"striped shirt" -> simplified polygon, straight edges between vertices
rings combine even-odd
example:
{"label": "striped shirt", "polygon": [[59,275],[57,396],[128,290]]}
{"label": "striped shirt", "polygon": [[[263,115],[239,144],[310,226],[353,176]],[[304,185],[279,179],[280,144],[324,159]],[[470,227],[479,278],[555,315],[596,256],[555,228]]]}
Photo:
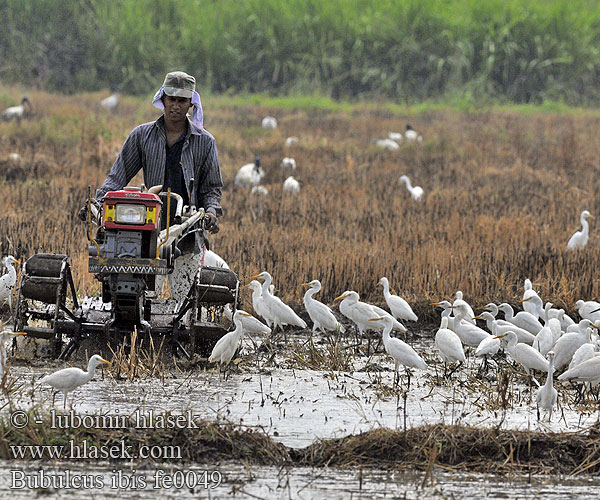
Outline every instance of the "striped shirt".
{"label": "striped shirt", "polygon": [[[147,187],[163,184],[165,177],[166,151],[166,133],[164,127],[164,117],[160,116],[156,121],[140,125],[133,130],[125,142],[103,185],[96,191],[96,197],[99,201],[107,192],[122,189],[142,168],[144,183]],[[223,215],[220,203],[223,184],[218,159],[216,141],[210,133],[197,127],[188,119],[188,128],[181,155],[181,164],[188,193],[191,204],[199,208],[213,208],[218,216]],[[194,178],[195,192],[190,192],[191,178]]]}

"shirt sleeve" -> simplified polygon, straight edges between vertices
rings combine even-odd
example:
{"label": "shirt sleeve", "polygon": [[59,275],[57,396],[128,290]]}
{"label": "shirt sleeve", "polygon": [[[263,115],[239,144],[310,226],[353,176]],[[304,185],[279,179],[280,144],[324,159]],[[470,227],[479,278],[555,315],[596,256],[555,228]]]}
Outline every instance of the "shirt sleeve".
{"label": "shirt sleeve", "polygon": [[139,131],[136,127],[126,140],[104,183],[96,192],[96,199],[100,200],[107,192],[112,191],[119,190],[126,186],[133,177],[138,173],[142,166],[141,150],[139,146]]}
{"label": "shirt sleeve", "polygon": [[203,163],[200,170],[202,173],[202,178],[197,187],[197,207],[202,207],[206,209],[213,208],[217,216],[222,216],[222,209],[220,203],[222,195],[222,191],[223,183],[218,158],[216,142],[212,137],[206,155],[203,160]]}

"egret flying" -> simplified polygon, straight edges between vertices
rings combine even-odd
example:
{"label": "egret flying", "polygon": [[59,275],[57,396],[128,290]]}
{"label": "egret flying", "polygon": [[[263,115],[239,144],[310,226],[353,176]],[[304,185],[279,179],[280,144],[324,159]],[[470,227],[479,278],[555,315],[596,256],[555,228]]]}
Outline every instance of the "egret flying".
{"label": "egret flying", "polygon": [[383,291],[385,300],[391,312],[392,316],[399,320],[404,320],[417,321],[418,317],[413,311],[411,307],[406,300],[399,296],[391,294],[388,280],[386,277],[382,277],[378,283],[383,286]]}
{"label": "egret flying", "polygon": [[72,391],[88,382],[93,378],[95,369],[97,366],[103,363],[110,366],[112,363],[104,359],[99,355],[93,355],[90,359],[88,364],[87,371],[74,367],[66,368],[59,370],[52,374],[46,376],[41,379],[40,383],[52,386],[55,392],[63,392],[64,396],[64,409],[66,405],[67,394]]}

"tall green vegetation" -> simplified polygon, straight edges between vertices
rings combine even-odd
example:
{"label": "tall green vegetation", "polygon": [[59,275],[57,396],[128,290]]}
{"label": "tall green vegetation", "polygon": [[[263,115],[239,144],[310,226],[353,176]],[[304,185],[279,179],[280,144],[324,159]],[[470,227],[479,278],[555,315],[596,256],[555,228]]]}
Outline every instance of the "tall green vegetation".
{"label": "tall green vegetation", "polygon": [[0,0],[0,15],[4,23],[0,36],[0,49],[3,55],[0,78],[11,83],[35,84],[44,89],[69,92],[117,86],[129,93],[149,93],[166,71],[181,67],[197,76],[203,89],[218,92],[321,93],[335,97],[384,95],[404,102],[455,94],[522,102],[558,100],[576,104],[597,103],[600,63],[600,3],[588,0],[486,0],[351,0],[287,0],[189,0]]}

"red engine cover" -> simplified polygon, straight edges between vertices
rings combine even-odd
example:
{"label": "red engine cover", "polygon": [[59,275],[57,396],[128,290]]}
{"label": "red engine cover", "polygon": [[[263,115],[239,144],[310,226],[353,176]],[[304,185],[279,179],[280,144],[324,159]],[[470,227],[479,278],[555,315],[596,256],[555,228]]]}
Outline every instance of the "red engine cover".
{"label": "red engine cover", "polygon": [[[127,187],[119,191],[111,191],[106,193],[102,200],[103,204],[103,214],[104,228],[109,229],[140,230],[140,231],[155,230],[159,222],[159,217],[162,204],[160,197],[155,194],[147,192],[141,192],[139,188],[133,187]],[[146,206],[147,212],[147,217],[146,224],[117,223],[114,220],[115,205],[118,203],[137,204]],[[153,211],[154,217],[149,216]]]}

